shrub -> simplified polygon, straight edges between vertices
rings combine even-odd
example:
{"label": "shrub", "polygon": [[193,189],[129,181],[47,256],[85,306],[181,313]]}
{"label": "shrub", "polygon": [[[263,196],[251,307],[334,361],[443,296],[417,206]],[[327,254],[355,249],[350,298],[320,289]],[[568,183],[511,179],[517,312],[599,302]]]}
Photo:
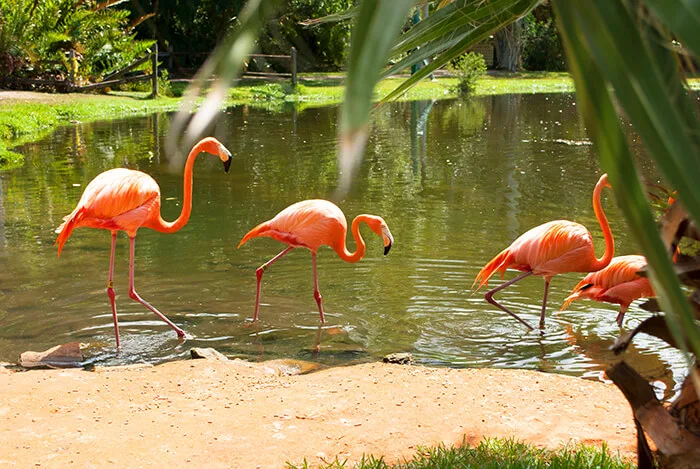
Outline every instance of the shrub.
{"label": "shrub", "polygon": [[552,71],[561,71],[566,70],[565,56],[561,40],[554,19],[550,16],[540,20],[531,13],[523,19],[522,38],[523,42],[522,65],[526,70],[535,71],[543,70]]}
{"label": "shrub", "polygon": [[452,73],[459,79],[456,89],[460,94],[467,94],[474,91],[477,79],[484,75],[487,69],[485,60],[483,55],[472,52],[469,52],[460,56],[452,61],[447,68]]}

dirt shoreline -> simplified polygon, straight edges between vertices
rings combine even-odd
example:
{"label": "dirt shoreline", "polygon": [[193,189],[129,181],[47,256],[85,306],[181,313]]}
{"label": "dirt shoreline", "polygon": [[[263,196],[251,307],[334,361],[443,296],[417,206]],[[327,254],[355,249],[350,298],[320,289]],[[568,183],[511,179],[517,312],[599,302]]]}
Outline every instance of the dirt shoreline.
{"label": "dirt shoreline", "polygon": [[303,375],[285,376],[274,364],[205,359],[165,363],[157,366],[103,368],[92,372],[80,369],[13,372],[0,367],[0,439],[4,442],[0,460],[2,467],[191,467],[282,468],[287,462],[348,460],[348,468],[365,454],[383,455],[389,463],[413,456],[419,445],[474,443],[485,437],[512,437],[544,447],[556,448],[571,441],[600,446],[605,442],[612,451],[629,458],[635,456],[635,431],[630,408],[619,391],[612,385],[572,377],[521,370],[433,368],[376,363],[334,368]]}

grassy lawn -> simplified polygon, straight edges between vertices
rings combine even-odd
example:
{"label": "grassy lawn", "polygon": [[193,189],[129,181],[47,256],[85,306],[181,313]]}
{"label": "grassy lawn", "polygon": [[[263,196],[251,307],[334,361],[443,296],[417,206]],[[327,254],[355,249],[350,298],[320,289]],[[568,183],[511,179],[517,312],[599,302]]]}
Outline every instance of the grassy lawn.
{"label": "grassy lawn", "polygon": [[[637,466],[633,463],[611,454],[604,445],[601,449],[584,446],[567,446],[557,450],[546,450],[512,440],[489,439],[483,441],[476,446],[464,445],[457,447],[439,447],[419,449],[416,457],[411,460],[391,465],[386,464],[383,460],[371,457],[365,458],[355,466],[348,466],[344,461],[338,460],[320,465],[324,469],[449,469],[471,468],[494,469],[631,469]],[[305,462],[300,465],[288,464],[290,469],[306,469],[312,466]]]}
{"label": "grassy lawn", "polygon": [[[148,98],[148,92],[113,92],[106,94],[79,95],[53,94],[39,95],[35,93],[33,99],[7,98],[0,99],[0,170],[22,165],[22,156],[10,150],[14,147],[28,141],[36,141],[57,126],[78,121],[90,121],[120,118],[178,109],[186,84],[173,82],[172,87],[175,97]],[[303,74],[296,90],[287,82],[262,82],[258,80],[243,80],[230,90],[225,106],[245,104],[279,111],[294,104],[300,112],[307,108],[337,104],[343,100],[343,75]],[[573,81],[568,73],[546,72],[524,72],[515,74],[491,73],[477,82],[475,96],[516,93],[574,92]],[[457,80],[445,76],[432,80],[423,80],[401,97],[400,100],[431,99],[445,99],[457,97],[453,89]],[[404,78],[389,78],[380,82],[376,89],[376,96],[379,100],[397,87]],[[690,79],[691,88],[700,90],[700,78]]]}

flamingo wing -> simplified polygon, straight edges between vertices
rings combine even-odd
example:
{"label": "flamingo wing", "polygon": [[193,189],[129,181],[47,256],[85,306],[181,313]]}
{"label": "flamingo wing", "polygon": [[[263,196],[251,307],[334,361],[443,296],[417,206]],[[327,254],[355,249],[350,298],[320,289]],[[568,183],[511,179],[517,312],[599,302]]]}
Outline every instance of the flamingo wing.
{"label": "flamingo wing", "polygon": [[595,260],[592,237],[589,231],[583,226],[577,223],[566,220],[555,220],[530,229],[515,240],[511,245],[496,256],[480,270],[475,280],[480,282],[479,287],[487,285],[490,277],[497,271],[503,275],[508,268],[524,271],[531,271],[536,275],[550,277],[561,272],[588,271],[587,267],[591,260]]}
{"label": "flamingo wing", "polygon": [[149,211],[156,199],[161,198],[157,183],[148,175],[142,172],[121,168],[117,168],[100,174],[87,186],[77,207],[84,207],[91,218],[102,220],[114,219],[136,210],[142,210],[142,218]]}
{"label": "flamingo wing", "polygon": [[566,272],[589,271],[588,265],[595,259],[592,236],[583,225],[566,220],[556,220],[536,227],[521,235],[511,246],[513,254],[513,263],[526,266],[536,275],[547,277]]}
{"label": "flamingo wing", "polygon": [[59,255],[64,244],[74,228],[85,226],[113,230],[125,230],[131,236],[135,235],[136,230],[150,217],[159,212],[160,194],[157,183],[148,175],[139,171],[118,168],[103,172],[90,182],[83,193],[75,209],[64,218],[64,222],[55,230],[59,235],[56,241]]}

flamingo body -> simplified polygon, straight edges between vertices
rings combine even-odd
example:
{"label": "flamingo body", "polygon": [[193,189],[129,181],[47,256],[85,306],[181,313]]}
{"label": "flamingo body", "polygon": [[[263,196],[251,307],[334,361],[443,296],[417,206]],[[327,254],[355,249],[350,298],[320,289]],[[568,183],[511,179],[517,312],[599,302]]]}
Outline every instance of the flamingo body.
{"label": "flamingo body", "polygon": [[508,268],[526,272],[530,271],[535,275],[550,278],[558,274],[566,272],[590,272],[596,261],[592,235],[583,225],[566,220],[555,220],[530,229],[519,237],[507,248],[500,253],[481,270],[477,277],[480,282],[479,286],[488,285],[489,278],[497,271],[503,276]]}
{"label": "flamingo body", "polygon": [[583,299],[589,299],[601,302],[606,302],[620,305],[620,311],[617,317],[618,325],[622,326],[624,315],[632,302],[639,298],[656,296],[649,279],[638,274],[647,264],[645,257],[640,255],[627,255],[613,258],[608,266],[601,270],[589,273],[576,285],[562,306],[561,310],[566,309],[571,302]]}
{"label": "flamingo body", "polygon": [[318,279],[316,265],[316,255],[320,246],[327,245],[334,249],[340,258],[348,262],[358,262],[365,254],[366,245],[359,231],[359,226],[363,221],[377,234],[383,238],[386,255],[391,247],[393,238],[384,220],[380,217],[366,214],[358,215],[353,221],[351,229],[358,248],[353,254],[348,251],[346,245],[347,223],[342,210],[330,201],[318,199],[313,199],[295,203],[284,209],[271,219],[258,225],[246,234],[239,244],[239,248],[249,240],[258,237],[270,237],[288,245],[288,247],[256,270],[256,303],[253,321],[257,320],[259,311],[262,275],[267,268],[292,249],[302,247],[311,250],[314,281],[314,294],[318,307],[321,323],[325,322],[322,304],[322,299],[318,286]]}
{"label": "flamingo body", "polygon": [[251,230],[240,242],[239,247],[252,238],[256,237],[267,236],[294,247],[304,247],[315,253],[321,245],[330,245],[335,251],[337,246],[344,247],[347,230],[347,222],[341,209],[331,202],[326,200],[315,199],[302,201],[291,205],[280,212],[272,219],[262,223]]}
{"label": "flamingo body", "polygon": [[581,224],[566,220],[557,220],[548,222],[528,230],[492,259],[480,270],[475,279],[474,284],[479,283],[478,289],[486,285],[493,274],[498,271],[503,276],[508,267],[525,273],[486,293],[485,298],[489,302],[512,316],[531,330],[532,326],[492,298],[495,293],[530,275],[542,276],[546,282],[540,319],[540,328],[544,327],[547,296],[550,282],[553,276],[567,272],[590,272],[599,270],[607,266],[614,254],[614,240],[600,202],[602,188],[608,187],[607,174],[603,174],[596,185],[593,194],[593,208],[602,229],[605,241],[605,253],[600,259],[596,258],[591,232]]}
{"label": "flamingo body", "polygon": [[113,282],[114,257],[116,244],[116,235],[118,231],[125,231],[130,239],[130,280],[129,296],[145,306],[176,331],[179,337],[184,337],[185,333],[155,308],[141,298],[135,290],[134,277],[135,236],[139,228],[144,227],[167,233],[175,232],[186,224],[190,216],[192,204],[192,174],[195,157],[203,151],[219,156],[227,172],[231,163],[231,154],[220,142],[211,137],[200,140],[191,150],[185,165],[183,206],[180,216],[173,222],[165,222],[160,215],[160,188],[152,177],[140,171],[121,168],[111,169],[96,176],[86,187],[76,207],[56,230],[58,234],[56,241],[59,257],[66,242],[75,228],[88,227],[109,230],[112,235],[112,242],[107,293],[111,303],[117,347],[120,347],[120,340]]}

